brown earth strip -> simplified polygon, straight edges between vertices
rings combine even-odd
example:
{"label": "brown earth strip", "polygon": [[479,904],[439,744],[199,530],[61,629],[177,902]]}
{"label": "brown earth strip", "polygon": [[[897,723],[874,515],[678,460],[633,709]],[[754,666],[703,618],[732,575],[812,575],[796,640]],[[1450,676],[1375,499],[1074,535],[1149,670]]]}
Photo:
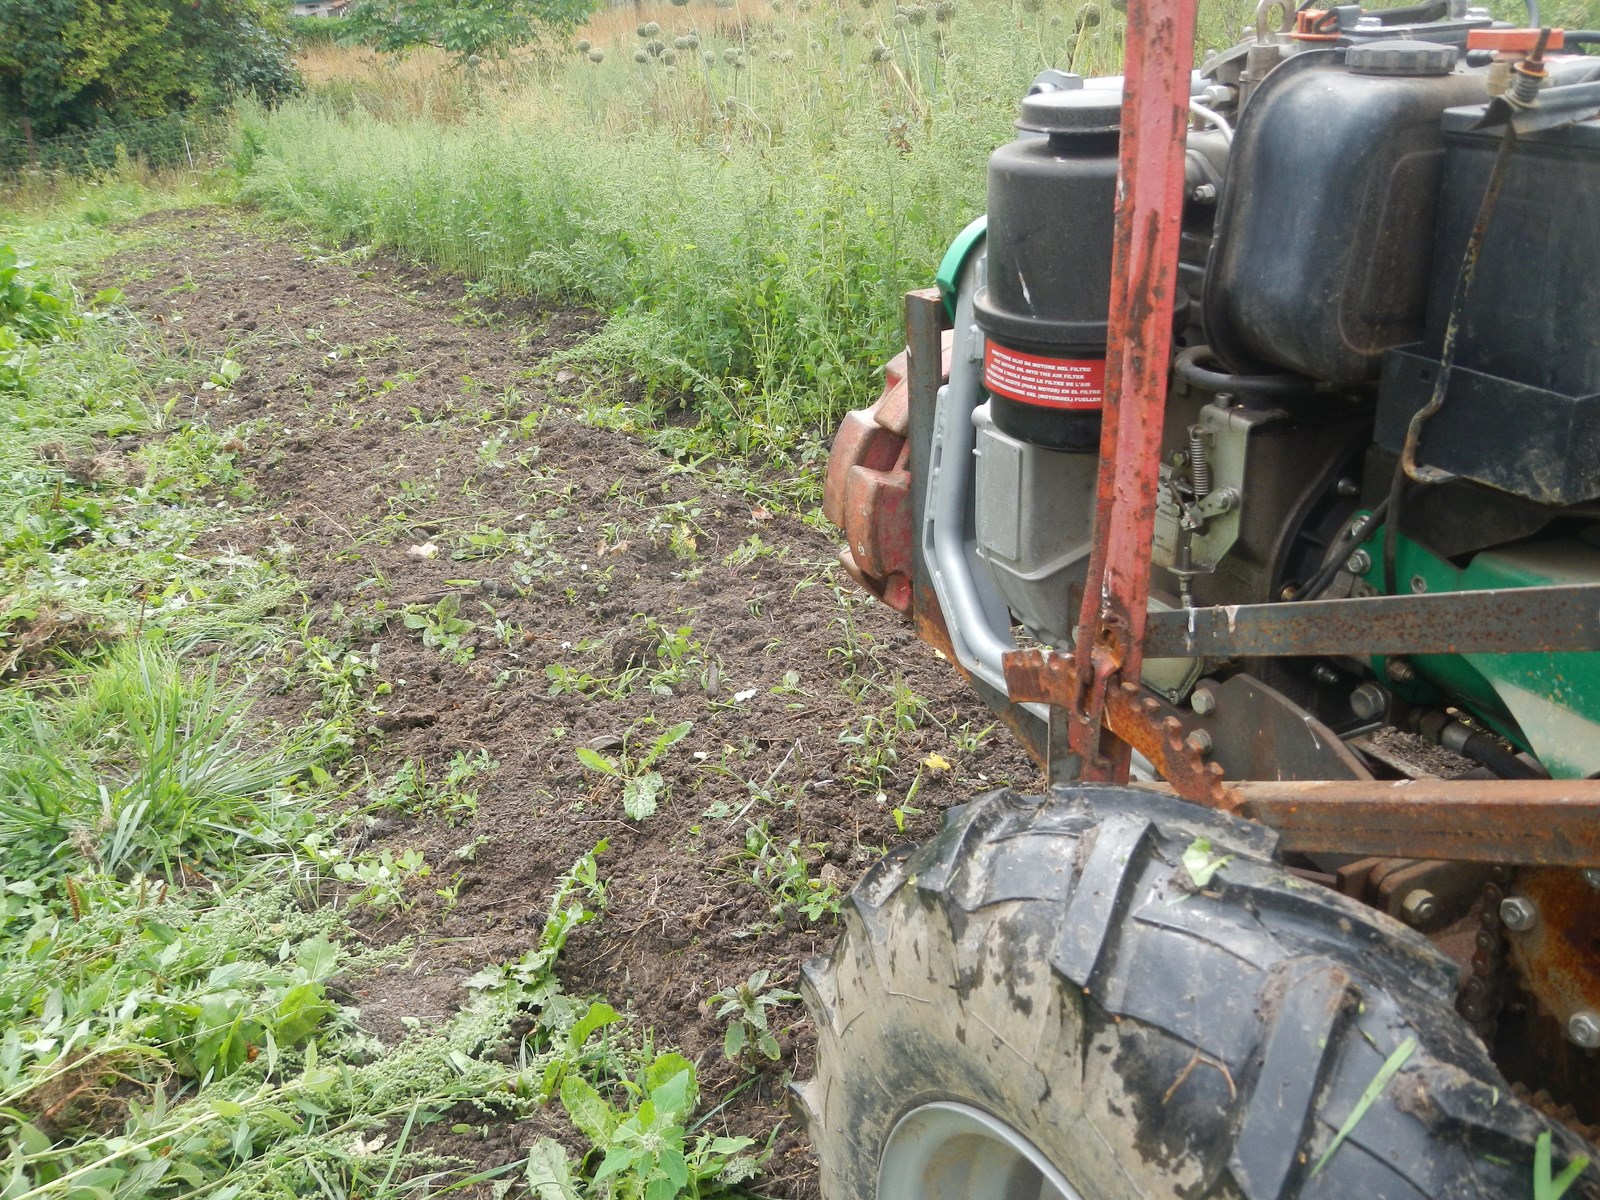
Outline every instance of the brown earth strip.
{"label": "brown earth strip", "polygon": [[[746,1079],[745,1069],[725,1061],[708,997],[765,966],[774,986],[794,987],[800,961],[829,947],[836,931],[752,882],[752,849],[768,838],[774,863],[792,843],[811,878],[846,889],[887,845],[930,834],[942,809],[1000,781],[1033,782],[1033,768],[1003,736],[974,737],[991,723],[949,670],[887,610],[862,602],[832,567],[833,537],[742,492],[720,489],[633,437],[586,421],[577,379],[557,383],[541,362],[599,327],[595,314],[516,303],[486,313],[461,282],[381,256],[319,250],[244,213],[206,209],[152,216],[161,238],[108,264],[106,277],[172,346],[241,363],[242,374],[196,400],[213,429],[230,429],[237,463],[254,489],[249,513],[214,536],[243,554],[283,556],[310,601],[306,634],[372,658],[386,683],[349,762],[358,804],[417,759],[436,788],[454,763],[498,763],[455,788],[478,797],[449,814],[374,813],[362,835],[372,849],[420,850],[433,871],[406,912],[368,930],[376,940],[412,935],[419,947],[409,964],[355,985],[364,1025],[386,1042],[451,1015],[465,1000],[464,980],[483,965],[515,958],[535,941],[554,880],[602,838],[608,910],[569,943],[560,972],[573,995],[598,994],[698,1062],[706,1108]],[[785,1117],[784,1080],[808,1074],[812,1033],[798,1005],[776,1010],[782,1055],[715,1117],[730,1132],[764,1138]],[[687,720],[693,728],[655,764],[671,790],[656,814],[627,820],[617,784],[580,765],[577,747],[638,757],[663,730]],[[556,1112],[542,1119],[428,1138],[430,1147],[486,1167],[517,1159],[536,1135],[565,1124]],[[781,1198],[813,1195],[809,1147],[786,1121],[761,1190]],[[303,671],[285,670],[283,690],[263,697],[258,712],[292,724],[314,709],[319,692]],[[633,679],[622,695],[591,694],[606,679]]]}

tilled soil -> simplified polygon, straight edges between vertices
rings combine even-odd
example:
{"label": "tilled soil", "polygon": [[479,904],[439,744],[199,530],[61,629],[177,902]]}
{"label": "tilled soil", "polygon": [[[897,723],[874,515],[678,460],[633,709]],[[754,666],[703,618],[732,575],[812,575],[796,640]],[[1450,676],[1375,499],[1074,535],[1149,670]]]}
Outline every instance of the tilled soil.
{"label": "tilled soil", "polygon": [[[411,962],[356,986],[363,1023],[386,1042],[445,1019],[467,999],[462,981],[483,965],[516,958],[536,941],[552,886],[576,858],[605,839],[606,913],[569,942],[560,970],[569,993],[601,996],[698,1062],[707,1108],[748,1078],[727,1060],[708,997],[766,967],[770,986],[795,987],[801,961],[830,947],[838,926],[828,914],[811,919],[792,900],[850,886],[886,846],[929,835],[942,809],[1000,781],[1034,782],[1033,767],[991,721],[950,670],[891,611],[861,600],[834,566],[833,537],[762,502],[760,488],[719,487],[636,438],[596,423],[583,381],[544,363],[600,326],[596,314],[523,305],[486,313],[459,282],[389,258],[313,248],[245,213],[206,209],[152,216],[160,235],[109,264],[106,277],[173,347],[239,362],[241,375],[195,400],[254,490],[248,515],[215,535],[242,553],[285,556],[310,601],[307,631],[337,668],[350,650],[377,667],[353,686],[363,702],[348,779],[362,780],[368,849],[420,850],[434,874],[409,892],[412,907],[371,927],[375,939],[415,938]],[[810,1074],[811,1030],[798,1004],[776,1011],[782,1056],[717,1114],[726,1131],[763,1140],[782,1122],[761,1191],[784,1198],[815,1194],[809,1145],[786,1118],[783,1083]],[[665,730],[684,721],[693,728],[654,763],[668,788],[655,814],[633,821],[623,811],[620,783],[580,764],[578,748],[636,762]],[[436,1136],[430,1148],[486,1168],[513,1160],[560,1120],[559,1113],[469,1137]],[[298,723],[338,686],[303,653],[257,711]],[[791,847],[818,888],[775,889],[769,877]],[[448,785],[451,764],[484,770]]]}

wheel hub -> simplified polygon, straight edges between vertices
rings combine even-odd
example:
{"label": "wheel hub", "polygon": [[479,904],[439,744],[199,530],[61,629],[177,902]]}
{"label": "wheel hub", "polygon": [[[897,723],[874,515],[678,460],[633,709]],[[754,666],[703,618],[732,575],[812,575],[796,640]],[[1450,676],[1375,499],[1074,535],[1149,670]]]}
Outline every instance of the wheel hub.
{"label": "wheel hub", "polygon": [[940,1101],[918,1107],[900,1119],[889,1136],[880,1164],[877,1200],[1088,1200],[1061,1175],[1029,1140],[998,1118],[968,1105]]}

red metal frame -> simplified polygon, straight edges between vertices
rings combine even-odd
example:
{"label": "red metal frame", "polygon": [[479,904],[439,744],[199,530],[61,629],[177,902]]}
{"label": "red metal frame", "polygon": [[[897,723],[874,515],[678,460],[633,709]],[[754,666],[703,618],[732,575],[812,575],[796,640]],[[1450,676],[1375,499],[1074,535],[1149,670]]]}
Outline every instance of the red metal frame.
{"label": "red metal frame", "polygon": [[1129,744],[1108,729],[1105,719],[1107,691],[1121,679],[1138,679],[1150,587],[1150,559],[1178,267],[1185,167],[1185,143],[1195,36],[1196,0],[1128,0],[1124,92],[1110,305],[1105,406],[1093,543],[1075,653],[1068,720],[1068,740],[1082,780],[1127,782],[1131,757]]}

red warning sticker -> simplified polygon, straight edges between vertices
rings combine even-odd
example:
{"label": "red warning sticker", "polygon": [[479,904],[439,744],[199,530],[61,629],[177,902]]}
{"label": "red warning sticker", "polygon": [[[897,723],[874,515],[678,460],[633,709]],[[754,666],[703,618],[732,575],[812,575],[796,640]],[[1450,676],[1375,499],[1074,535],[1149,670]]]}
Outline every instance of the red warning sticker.
{"label": "red warning sticker", "polygon": [[1061,359],[1038,356],[1000,346],[991,340],[986,343],[983,380],[990,391],[1023,403],[1044,407],[1077,410],[1099,409],[1104,405],[1105,359]]}

